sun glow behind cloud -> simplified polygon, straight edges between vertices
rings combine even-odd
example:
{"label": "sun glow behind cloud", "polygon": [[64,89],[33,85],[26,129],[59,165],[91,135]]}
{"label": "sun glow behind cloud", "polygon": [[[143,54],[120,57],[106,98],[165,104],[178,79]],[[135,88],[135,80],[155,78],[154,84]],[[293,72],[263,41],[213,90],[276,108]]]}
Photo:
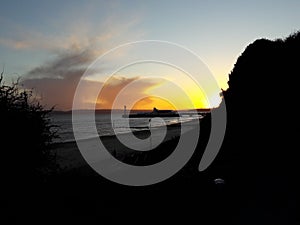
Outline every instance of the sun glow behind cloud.
{"label": "sun glow behind cloud", "polygon": [[[129,53],[125,51],[111,57],[107,61],[92,69],[90,75],[83,78],[83,87],[85,91],[81,97],[81,109],[92,109],[95,105],[97,109],[108,109],[113,108],[121,109],[125,104],[128,108],[143,109],[151,109],[154,107],[165,109],[171,108],[180,109],[211,108],[219,106],[220,100],[219,94],[221,89],[217,88],[207,88],[205,81],[200,84],[192,79],[193,75],[188,74],[177,67],[159,62],[144,62],[134,63],[124,67],[110,76],[107,73],[110,63],[128,57]],[[75,92],[77,84],[82,77],[88,64],[92,62],[96,54],[92,49],[88,48],[83,51],[75,50],[69,51],[59,55],[56,59],[30,71],[23,83],[26,87],[33,88],[43,95],[42,100],[47,106],[56,105],[58,109],[67,110],[71,109],[73,96]],[[119,102],[115,103],[115,97],[119,97]],[[96,100],[93,96],[97,96],[100,90],[100,95]]]}
{"label": "sun glow behind cloud", "polygon": [[147,108],[151,108],[155,107],[155,104],[162,105],[162,102],[158,99],[156,104],[153,96],[157,96],[167,100],[179,109],[209,108],[218,106],[221,100],[220,98],[215,99],[215,96],[219,96],[221,89],[210,90],[207,94],[203,89],[203,84],[199,84],[190,76],[184,72],[179,69],[172,66],[160,63],[150,62],[145,63],[140,63],[132,65],[121,70],[119,73],[125,74],[129,76],[140,73],[141,77],[147,78],[153,81],[153,85],[144,90],[144,93],[152,99],[152,106],[148,106]]}
{"label": "sun glow behind cloud", "polygon": [[153,96],[149,96],[140,100],[133,105],[132,109],[135,110],[151,110],[155,107],[162,110],[167,109],[172,110],[176,110],[176,107],[171,103],[167,100],[159,97]]}
{"label": "sun glow behind cloud", "polygon": [[[221,100],[219,94],[221,90],[217,89],[211,90],[207,93],[204,92],[202,87],[198,84],[189,76],[179,69],[160,63],[149,62],[145,63],[141,63],[133,64],[122,69],[108,79],[103,86],[97,100],[96,107],[100,109],[108,108],[121,109],[125,104],[128,109],[152,109],[155,107],[162,109],[177,109],[181,110],[185,109],[208,108],[217,107]],[[98,79],[102,76],[98,75]],[[115,100],[118,96],[118,101]]]}

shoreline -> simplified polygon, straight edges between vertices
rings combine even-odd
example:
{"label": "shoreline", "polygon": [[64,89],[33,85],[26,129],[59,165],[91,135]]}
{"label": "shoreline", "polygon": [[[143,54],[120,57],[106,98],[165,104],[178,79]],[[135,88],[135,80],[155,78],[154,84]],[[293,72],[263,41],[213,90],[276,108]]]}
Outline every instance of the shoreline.
{"label": "shoreline", "polygon": [[[73,169],[78,169],[84,167],[88,165],[78,148],[76,140],[65,142],[53,143],[51,148],[53,153],[55,154],[58,165],[65,171],[69,171]],[[110,157],[104,156],[98,161],[108,161],[112,156],[120,160],[127,158],[136,154],[140,151],[130,149],[123,145],[117,137],[117,135],[106,135],[108,136],[103,136],[80,140],[78,142],[84,145],[88,145],[93,151],[98,146],[96,142],[99,142],[99,138],[105,147],[110,153]],[[173,124],[167,125],[167,131],[165,136],[163,140],[160,145],[166,142],[179,137],[181,133],[181,126],[180,122],[179,124]],[[150,130],[142,130],[138,131],[135,131],[131,133],[126,133],[118,134],[122,139],[126,139],[129,135],[134,134],[137,138],[142,139],[147,139],[150,135]],[[151,132],[153,136],[152,139],[154,140],[161,135],[162,129],[156,127],[151,129]],[[189,130],[194,129],[195,121],[189,121],[183,125],[188,126]],[[138,147],[149,148],[149,146],[136,146]]]}
{"label": "shoreline", "polygon": [[[98,131],[98,135],[88,137],[80,139],[76,139],[79,141],[85,140],[102,137],[109,137],[117,135],[121,135],[131,133],[136,133],[146,131],[146,132],[149,131],[149,125],[147,126],[133,126],[129,128],[134,129],[134,130],[121,131],[117,131],[117,133],[115,133],[110,132],[103,134],[99,134],[99,132]],[[159,126],[152,126],[151,129],[155,129],[167,126],[168,127],[176,126],[180,126],[180,124],[189,124],[194,123],[195,120],[201,120],[205,117],[197,117],[199,118],[194,117],[190,120],[186,121],[178,121],[174,123],[175,122],[172,123]],[[54,139],[52,142],[53,145],[58,145],[67,143],[74,142],[76,141],[74,136],[72,134],[72,139],[71,137],[67,138],[59,137]],[[123,127],[116,127],[116,129],[121,128]]]}

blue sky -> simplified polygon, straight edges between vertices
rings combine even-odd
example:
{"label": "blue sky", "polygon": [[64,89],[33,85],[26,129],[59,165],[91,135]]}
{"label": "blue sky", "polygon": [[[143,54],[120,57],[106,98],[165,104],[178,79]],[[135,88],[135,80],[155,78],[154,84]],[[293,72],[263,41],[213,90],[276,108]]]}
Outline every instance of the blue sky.
{"label": "blue sky", "polygon": [[149,39],[163,40],[180,44],[195,52],[208,66],[215,76],[221,87],[226,88],[227,75],[231,70],[237,58],[248,44],[259,38],[267,38],[272,39],[283,38],[300,29],[300,1],[293,0],[279,1],[210,1],[206,0],[190,1],[81,1],[27,1],[1,0],[0,29],[0,65],[5,65],[6,79],[17,76],[30,77],[32,70],[41,67],[46,63],[55,61],[57,57],[67,52],[90,48],[94,50],[94,56],[99,55],[112,48],[127,42]]}

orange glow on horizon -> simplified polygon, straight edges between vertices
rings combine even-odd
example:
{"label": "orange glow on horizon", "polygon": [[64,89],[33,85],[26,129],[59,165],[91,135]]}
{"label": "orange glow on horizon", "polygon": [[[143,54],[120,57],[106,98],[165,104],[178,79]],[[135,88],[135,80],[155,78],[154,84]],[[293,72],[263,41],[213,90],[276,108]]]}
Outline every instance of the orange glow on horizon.
{"label": "orange glow on horizon", "polygon": [[[91,81],[86,83],[86,96],[84,99],[85,105],[81,108],[92,108],[96,105],[96,109],[123,109],[123,105],[127,105],[128,109],[139,110],[152,110],[155,106],[157,109],[168,110],[184,110],[217,107],[221,101],[217,91],[209,93],[209,97],[194,83],[187,80],[180,80],[180,86],[168,81],[164,82],[156,79],[142,79],[139,77],[128,78],[116,76],[110,78],[103,86],[101,91],[98,96],[95,104],[92,98],[89,101],[88,94],[97,93],[98,85],[102,84],[99,82]],[[126,87],[130,87],[127,90]]]}
{"label": "orange glow on horizon", "polygon": [[133,105],[132,110],[152,110],[155,106],[157,109],[166,110],[176,110],[176,108],[168,101],[164,99],[157,97],[153,96],[149,96],[140,100]]}

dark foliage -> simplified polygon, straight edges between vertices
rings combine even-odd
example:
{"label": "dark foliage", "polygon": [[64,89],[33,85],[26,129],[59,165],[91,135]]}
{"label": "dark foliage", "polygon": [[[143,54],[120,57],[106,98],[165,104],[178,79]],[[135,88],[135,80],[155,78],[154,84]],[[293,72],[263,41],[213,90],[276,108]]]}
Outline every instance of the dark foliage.
{"label": "dark foliage", "polygon": [[297,127],[299,123],[298,86],[300,42],[300,31],[283,40],[272,41],[264,39],[260,39],[249,45],[238,59],[232,71],[229,75],[229,89],[223,93],[227,109],[227,129],[225,139],[220,153],[212,168],[223,165],[222,170],[228,178],[228,194],[231,198],[231,204],[228,208],[228,213],[236,211],[236,215],[232,215],[230,223],[245,224],[295,224],[296,218],[296,205],[298,193],[296,186],[295,179],[299,170],[298,157],[298,131]]}
{"label": "dark foliage", "polygon": [[[291,161],[295,152],[296,131],[295,126],[299,122],[298,95],[298,86],[297,77],[299,73],[299,60],[297,56],[300,52],[300,32],[293,34],[286,39],[273,41],[262,39],[250,44],[239,58],[232,71],[229,76],[229,88],[224,94],[228,112],[228,125],[227,134],[229,142],[224,144],[224,148],[233,149],[237,152],[241,152],[244,156],[243,166],[253,170],[279,172],[285,170],[294,165]],[[251,165],[244,163],[248,161]]]}
{"label": "dark foliage", "polygon": [[50,125],[49,114],[52,110],[45,110],[41,104],[33,98],[32,91],[24,90],[20,88],[18,82],[16,82],[11,85],[6,85],[3,80],[3,71],[0,78],[0,122],[1,126],[0,130],[1,144],[2,163],[5,167],[6,173],[6,178],[14,184],[17,181],[25,181],[26,183],[37,182],[42,182],[46,176],[57,171],[57,167],[55,163],[55,156],[50,153],[50,144],[54,136],[55,138],[55,131],[53,125]]}

